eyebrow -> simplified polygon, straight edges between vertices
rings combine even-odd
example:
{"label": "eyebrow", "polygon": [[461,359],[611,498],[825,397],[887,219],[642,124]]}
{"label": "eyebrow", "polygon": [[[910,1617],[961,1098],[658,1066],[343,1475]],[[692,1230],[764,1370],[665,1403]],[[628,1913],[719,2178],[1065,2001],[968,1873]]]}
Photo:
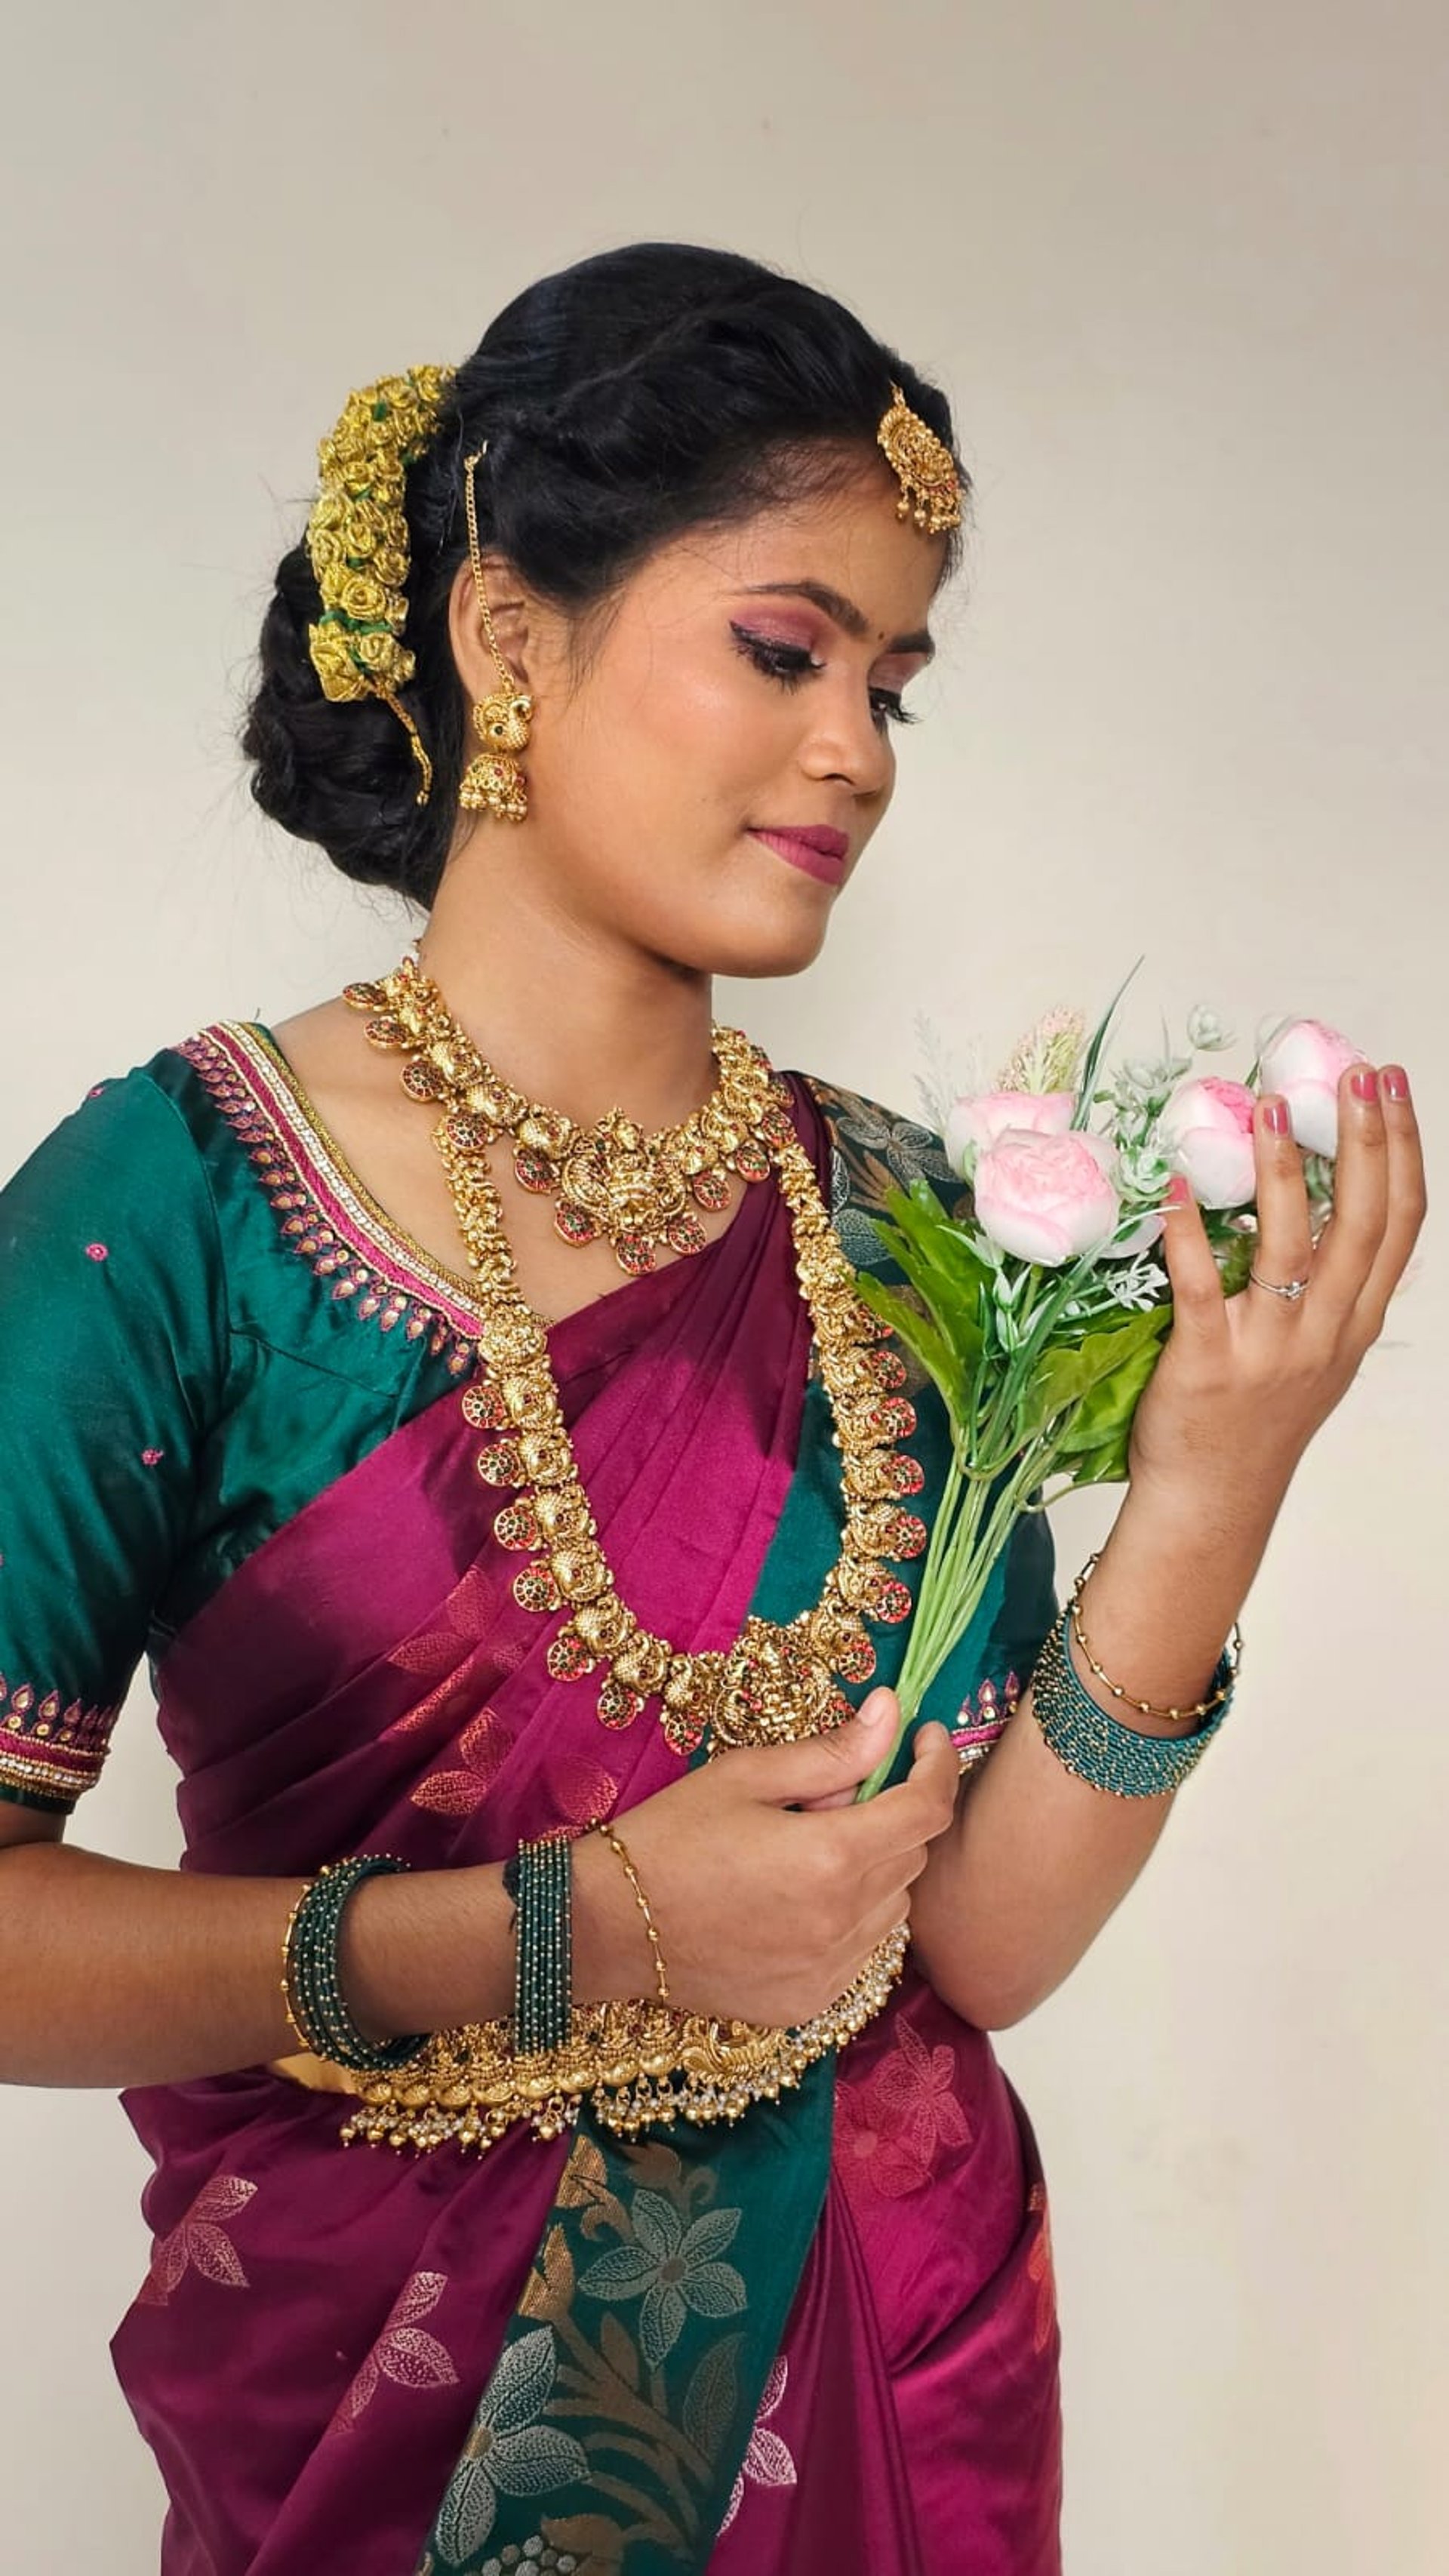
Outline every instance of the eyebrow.
{"label": "eyebrow", "polygon": [[[747,595],[771,595],[801,597],[816,605],[847,633],[861,640],[871,633],[869,623],[857,605],[830,586],[810,579],[742,586]],[[886,650],[897,653],[922,653],[928,660],[935,655],[935,642],[928,630],[893,637]]]}

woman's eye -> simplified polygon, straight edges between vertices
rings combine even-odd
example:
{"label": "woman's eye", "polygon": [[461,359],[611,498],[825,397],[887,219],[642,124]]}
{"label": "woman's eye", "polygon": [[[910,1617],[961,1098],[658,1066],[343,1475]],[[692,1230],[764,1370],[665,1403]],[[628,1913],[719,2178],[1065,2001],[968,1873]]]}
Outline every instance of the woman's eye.
{"label": "woman's eye", "polygon": [[738,625],[732,625],[732,632],[738,647],[757,668],[791,687],[810,672],[822,670],[824,666],[815,662],[807,649],[755,635]]}
{"label": "woman's eye", "polygon": [[[797,686],[801,680],[824,669],[805,648],[758,636],[732,622],[731,631],[738,649],[761,671],[787,687]],[[869,693],[874,721],[907,724],[919,719],[904,707],[899,693],[877,688]]]}

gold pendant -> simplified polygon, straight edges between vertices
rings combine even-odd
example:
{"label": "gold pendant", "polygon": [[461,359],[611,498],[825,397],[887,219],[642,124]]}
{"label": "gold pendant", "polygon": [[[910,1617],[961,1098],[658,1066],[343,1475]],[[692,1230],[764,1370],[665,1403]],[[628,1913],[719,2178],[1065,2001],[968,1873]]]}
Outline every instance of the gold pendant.
{"label": "gold pendant", "polygon": [[719,1079],[707,1102],[678,1126],[650,1134],[616,1108],[589,1129],[524,1095],[502,1079],[453,1020],[430,977],[410,961],[392,977],[347,987],[347,1001],[367,1015],[367,1036],[377,1047],[406,1054],[403,1086],[416,1100],[454,1103],[454,1115],[474,1119],[478,1144],[509,1143],[515,1178],[525,1191],[557,1200],[553,1227],[560,1240],[577,1248],[605,1239],[625,1275],[639,1276],[655,1268],[660,1248],[684,1257],[704,1250],[709,1238],[697,1212],[722,1213],[729,1205],[733,1179],[753,1184],[767,1179],[782,1113],[768,1062],[741,1031],[716,1027],[711,1038]]}

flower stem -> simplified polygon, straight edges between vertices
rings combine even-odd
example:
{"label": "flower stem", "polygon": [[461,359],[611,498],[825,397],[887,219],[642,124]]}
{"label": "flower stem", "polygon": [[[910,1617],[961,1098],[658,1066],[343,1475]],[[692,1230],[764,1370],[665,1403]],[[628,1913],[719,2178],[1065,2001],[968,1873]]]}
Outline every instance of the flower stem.
{"label": "flower stem", "polygon": [[929,1688],[980,1606],[997,1560],[1027,1496],[1055,1465],[1056,1444],[1049,1435],[1032,1440],[1017,1456],[1007,1484],[992,1497],[998,1473],[984,1473],[975,1458],[962,1456],[959,1442],[955,1445],[935,1519],[918,1599],[896,1688],[901,1707],[901,1728],[890,1750],[857,1792],[858,1803],[875,1796],[890,1774],[903,1734],[919,1712]]}

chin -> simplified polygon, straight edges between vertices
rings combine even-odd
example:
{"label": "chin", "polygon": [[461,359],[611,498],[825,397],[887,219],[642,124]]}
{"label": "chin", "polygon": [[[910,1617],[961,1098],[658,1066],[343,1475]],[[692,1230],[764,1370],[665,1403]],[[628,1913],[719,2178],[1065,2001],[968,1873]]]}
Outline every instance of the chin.
{"label": "chin", "polygon": [[825,942],[830,914],[822,906],[815,921],[777,922],[755,921],[732,924],[711,923],[707,949],[703,940],[697,962],[699,969],[714,976],[756,980],[785,977],[802,972],[815,961]]}
{"label": "chin", "polygon": [[785,977],[803,972],[818,958],[827,938],[837,894],[802,877],[793,883],[777,884],[766,893],[735,888],[735,899],[714,907],[706,928],[711,950],[712,972],[750,980]]}
{"label": "chin", "polygon": [[686,905],[677,902],[629,925],[640,945],[677,969],[697,975],[758,980],[790,976],[806,970],[820,954],[830,926],[834,895],[803,880],[797,888],[735,887],[717,890],[713,899]]}

